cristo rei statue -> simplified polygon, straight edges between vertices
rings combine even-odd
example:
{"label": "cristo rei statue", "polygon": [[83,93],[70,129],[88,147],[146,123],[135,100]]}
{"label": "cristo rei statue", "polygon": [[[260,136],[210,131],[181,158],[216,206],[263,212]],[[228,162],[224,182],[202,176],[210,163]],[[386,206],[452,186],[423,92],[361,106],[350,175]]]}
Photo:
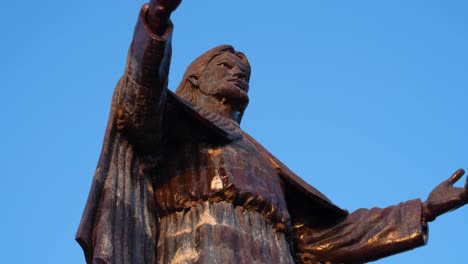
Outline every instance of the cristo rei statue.
{"label": "cristo rei statue", "polygon": [[385,208],[362,209],[349,213],[334,204],[324,195],[296,175],[238,126],[249,101],[247,93],[249,89],[250,65],[244,54],[227,45],[216,47],[206,52],[191,63],[175,93],[167,89],[169,68],[171,59],[171,37],[173,29],[170,17],[182,0],[151,0],[140,11],[128,57],[126,68],[114,91],[109,119],[102,150],[88,199],[76,237],[83,250],[88,264],[216,263],[364,263],[424,245],[427,237],[427,224],[442,214],[466,204],[468,200],[468,187],[458,188],[452,185],[465,174],[461,169],[435,188],[424,202],[416,199]]}

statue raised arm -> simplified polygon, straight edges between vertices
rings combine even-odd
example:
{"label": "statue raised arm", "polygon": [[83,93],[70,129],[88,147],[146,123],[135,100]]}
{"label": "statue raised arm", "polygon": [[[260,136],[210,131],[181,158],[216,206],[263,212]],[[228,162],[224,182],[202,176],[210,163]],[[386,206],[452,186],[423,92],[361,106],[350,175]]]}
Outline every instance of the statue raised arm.
{"label": "statue raised arm", "polygon": [[177,7],[181,1],[154,0],[142,7],[129,51],[126,69],[123,76],[115,89],[117,128],[125,132],[128,139],[138,147],[140,151],[147,152],[155,151],[157,145],[162,137],[163,130],[161,129],[164,109],[166,102],[168,78],[171,56],[172,25],[169,19],[171,14]]}
{"label": "statue raised arm", "polygon": [[140,11],[123,76],[119,81],[114,91],[109,119],[100,158],[96,170],[86,206],[75,238],[83,248],[87,263],[155,263],[158,232],[158,214],[154,197],[153,183],[150,174],[151,168],[155,166],[162,149],[161,142],[164,135],[163,120],[167,97],[167,86],[171,55],[171,42],[172,26],[169,19],[171,13],[182,1],[151,0],[150,4],[145,4]]}

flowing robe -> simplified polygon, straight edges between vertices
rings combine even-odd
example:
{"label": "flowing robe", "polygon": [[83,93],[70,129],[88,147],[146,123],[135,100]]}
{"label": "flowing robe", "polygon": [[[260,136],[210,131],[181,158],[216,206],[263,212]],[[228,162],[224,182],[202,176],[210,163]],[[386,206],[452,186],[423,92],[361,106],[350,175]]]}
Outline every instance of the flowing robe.
{"label": "flowing robe", "polygon": [[135,264],[164,263],[360,263],[373,260],[425,244],[426,229],[421,217],[421,203],[417,199],[386,208],[360,209],[350,214],[335,205],[321,193],[298,177],[233,122],[185,101],[166,89],[171,53],[172,24],[163,36],[154,35],[145,22],[146,4],[141,11],[129,52],[126,69],[114,92],[109,120],[102,151],[84,213],[77,234],[77,240],[83,248],[87,263],[130,263]]}

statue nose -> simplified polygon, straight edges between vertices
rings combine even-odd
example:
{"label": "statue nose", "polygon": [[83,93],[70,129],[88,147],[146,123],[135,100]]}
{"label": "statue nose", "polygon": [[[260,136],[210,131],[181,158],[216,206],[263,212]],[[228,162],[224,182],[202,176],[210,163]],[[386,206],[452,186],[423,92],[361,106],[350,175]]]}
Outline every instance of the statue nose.
{"label": "statue nose", "polygon": [[232,76],[236,77],[237,79],[244,80],[246,79],[246,74],[244,73],[239,69],[235,70],[233,70]]}

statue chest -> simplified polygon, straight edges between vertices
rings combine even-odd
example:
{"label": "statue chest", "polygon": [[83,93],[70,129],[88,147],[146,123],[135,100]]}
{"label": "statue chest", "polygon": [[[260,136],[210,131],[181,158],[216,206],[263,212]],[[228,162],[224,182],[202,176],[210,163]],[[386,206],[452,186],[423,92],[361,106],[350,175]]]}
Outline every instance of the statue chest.
{"label": "statue chest", "polygon": [[256,147],[245,139],[225,144],[209,144],[205,142],[190,142],[177,145],[165,152],[154,181],[156,201],[158,205],[160,214],[165,215],[177,211],[187,210],[205,201],[215,202],[226,201],[247,210],[253,210],[262,214],[273,223],[279,225],[280,229],[289,222],[289,216],[286,206],[284,195],[283,184],[275,168],[265,155],[260,152]]}

